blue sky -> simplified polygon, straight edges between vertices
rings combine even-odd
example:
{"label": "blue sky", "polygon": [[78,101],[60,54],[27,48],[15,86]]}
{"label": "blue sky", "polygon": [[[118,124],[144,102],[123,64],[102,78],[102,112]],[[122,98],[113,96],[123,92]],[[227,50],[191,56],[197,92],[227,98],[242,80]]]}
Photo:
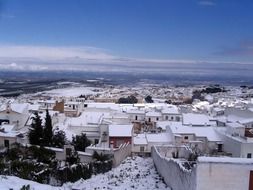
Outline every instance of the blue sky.
{"label": "blue sky", "polygon": [[106,62],[115,61],[132,62],[136,61],[145,62],[158,62],[166,64],[173,62],[183,62],[226,63],[253,63],[253,0],[131,0],[21,0],[0,0],[0,57],[4,60],[11,58],[17,61],[27,58],[57,60],[79,59],[83,61],[97,60]]}

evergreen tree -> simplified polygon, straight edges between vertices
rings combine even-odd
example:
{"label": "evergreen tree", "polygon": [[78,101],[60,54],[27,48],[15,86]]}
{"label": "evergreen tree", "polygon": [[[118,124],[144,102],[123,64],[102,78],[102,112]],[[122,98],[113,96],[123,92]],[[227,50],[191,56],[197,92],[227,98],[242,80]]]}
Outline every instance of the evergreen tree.
{"label": "evergreen tree", "polygon": [[138,103],[138,100],[135,96],[131,95],[132,96],[128,96],[127,98],[122,97],[118,99],[118,103],[123,104],[133,104]]}
{"label": "evergreen tree", "polygon": [[151,96],[149,94],[146,98],[145,96],[145,101],[148,103],[153,103],[154,102]]}
{"label": "evergreen tree", "polygon": [[64,131],[61,130],[56,132],[55,133],[52,138],[52,144],[54,147],[63,148],[63,147],[66,143],[66,136]]}
{"label": "evergreen tree", "polygon": [[52,122],[51,117],[47,108],[46,113],[45,121],[44,132],[44,140],[43,138],[44,144],[45,146],[49,146],[52,145],[53,132],[52,129]]}
{"label": "evergreen tree", "polygon": [[86,134],[81,133],[83,134],[79,135],[74,136],[76,137],[72,137],[72,144],[75,148],[76,151],[85,151],[86,147],[88,147],[91,143],[91,141],[87,138]]}
{"label": "evergreen tree", "polygon": [[43,141],[43,132],[42,121],[38,113],[36,112],[32,118],[32,123],[29,129],[28,136],[30,144],[37,145],[41,145]]}
{"label": "evergreen tree", "polygon": [[66,158],[66,161],[71,165],[76,164],[80,162],[80,159],[78,155],[77,151],[73,150],[75,151],[72,151],[70,155]]}

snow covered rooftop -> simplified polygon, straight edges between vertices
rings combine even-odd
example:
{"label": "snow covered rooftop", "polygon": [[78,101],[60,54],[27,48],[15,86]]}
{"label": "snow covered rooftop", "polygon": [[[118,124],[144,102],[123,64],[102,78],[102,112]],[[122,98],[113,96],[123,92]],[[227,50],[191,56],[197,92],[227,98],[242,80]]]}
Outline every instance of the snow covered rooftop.
{"label": "snow covered rooftop", "polygon": [[78,105],[82,103],[74,101],[73,101],[69,101],[64,104],[66,105]]}
{"label": "snow covered rooftop", "polygon": [[[15,112],[20,113],[20,114],[25,112],[26,108],[27,110],[29,106],[29,104],[25,103],[11,103],[10,105],[10,109]],[[2,105],[0,109],[0,112],[5,111],[6,111],[8,106],[6,105]]]}
{"label": "snow covered rooftop", "polygon": [[20,133],[16,131],[9,131],[5,132],[0,132],[0,137],[9,137],[13,138],[18,136]]}
{"label": "snow covered rooftop", "polygon": [[130,109],[126,111],[128,114],[145,114],[145,110],[134,109]]}
{"label": "snow covered rooftop", "polygon": [[202,162],[215,163],[224,163],[241,164],[253,164],[253,159],[243,158],[239,158],[223,157],[198,157],[198,162]]}
{"label": "snow covered rooftop", "polygon": [[109,136],[112,137],[131,137],[132,135],[132,131],[133,125],[109,125]]}
{"label": "snow covered rooftop", "polygon": [[90,103],[87,104],[88,108],[99,108],[97,109],[102,108],[106,108],[114,110],[121,110],[121,108],[119,104],[111,103],[92,103],[94,102]]}
{"label": "snow covered rooftop", "polygon": [[5,132],[10,132],[14,130],[15,126],[16,125],[4,124],[0,126],[0,130],[1,129]]}
{"label": "snow covered rooftop", "polygon": [[245,128],[243,125],[237,122],[229,122],[231,123],[226,123],[227,126],[233,128]]}
{"label": "snow covered rooftop", "polygon": [[244,124],[253,123],[253,118],[247,118],[249,119],[244,119],[239,121],[239,123]]}
{"label": "snow covered rooftop", "polygon": [[160,143],[168,143],[172,142],[172,141],[171,137],[169,133],[155,133],[153,134],[146,134],[147,142]]}
{"label": "snow covered rooftop", "polygon": [[40,105],[38,104],[29,104],[29,106],[28,110],[34,111],[38,111],[40,107]]}
{"label": "snow covered rooftop", "polygon": [[110,115],[110,113],[102,112],[90,112],[84,111],[86,112],[82,112],[82,113],[79,117],[67,118],[66,124],[70,125],[71,126],[82,126],[90,124],[99,124],[101,123],[103,118],[105,117],[109,117]]}
{"label": "snow covered rooftop", "polygon": [[216,107],[215,108],[214,106],[213,111],[217,112],[221,112],[225,110],[224,108]]}
{"label": "snow covered rooftop", "polygon": [[179,114],[179,111],[177,106],[171,105],[170,106],[163,108],[161,112],[164,114]]}
{"label": "snow covered rooftop", "polygon": [[148,117],[160,117],[161,115],[161,113],[160,112],[150,111],[151,112],[147,112],[146,115]]}
{"label": "snow covered rooftop", "polygon": [[[162,128],[164,130],[166,130],[166,127],[170,125],[171,121],[157,121],[156,125],[158,129],[159,127]],[[179,123],[182,125],[180,121]]]}
{"label": "snow covered rooftop", "polygon": [[[179,135],[186,134],[195,134],[196,137],[205,137],[210,141],[218,142],[222,141],[222,139],[219,135],[215,130],[213,127],[194,127],[179,125],[175,125],[176,122],[173,122],[173,124],[169,126],[173,134],[181,134]],[[178,121],[177,123],[179,123]]]}
{"label": "snow covered rooftop", "polygon": [[183,124],[186,125],[204,126],[210,125],[209,117],[203,114],[202,114],[186,113],[184,114],[183,115]]}
{"label": "snow covered rooftop", "polygon": [[138,134],[138,135],[133,137],[133,144],[138,145],[147,145],[147,141],[146,136],[145,134]]}

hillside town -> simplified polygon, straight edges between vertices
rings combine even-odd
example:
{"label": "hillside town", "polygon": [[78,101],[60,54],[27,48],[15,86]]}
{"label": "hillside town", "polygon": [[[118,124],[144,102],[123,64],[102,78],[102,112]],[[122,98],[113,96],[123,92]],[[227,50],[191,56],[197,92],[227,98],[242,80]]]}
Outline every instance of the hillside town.
{"label": "hillside town", "polygon": [[[77,163],[73,158],[78,158],[78,163],[81,163],[83,168],[89,170],[91,164],[96,165],[95,159],[106,164],[110,161],[111,165],[103,167],[101,171],[95,168],[96,172],[91,174],[104,173],[118,167],[131,157],[137,159],[145,158],[152,160],[158,173],[168,188],[179,190],[237,189],[248,189],[253,186],[253,89],[247,86],[235,87],[222,87],[218,85],[185,87],[148,85],[140,88],[113,86],[108,86],[103,88],[74,85],[72,87],[45,91],[32,94],[24,94],[15,98],[9,97],[1,97],[0,116],[0,140],[1,154],[8,153],[12,148],[23,147],[22,153],[31,147],[44,148],[53,152],[56,160],[60,162],[61,167],[72,166]],[[48,117],[51,121],[53,135],[64,133],[64,140],[63,144],[55,143],[49,142],[44,144],[36,143],[36,139],[32,141],[31,133],[36,127],[36,117],[40,118],[42,127],[46,125]],[[64,176],[60,178],[65,180],[60,181],[50,179],[46,180],[38,177],[41,173],[47,175],[44,167],[37,173],[37,178],[22,177],[35,181],[52,185],[61,185],[65,182],[83,178],[82,175],[70,179]],[[78,137],[83,137],[88,143],[84,143],[80,149],[76,144]],[[16,175],[8,171],[2,170],[2,175]],[[84,189],[75,184],[75,189]]]}

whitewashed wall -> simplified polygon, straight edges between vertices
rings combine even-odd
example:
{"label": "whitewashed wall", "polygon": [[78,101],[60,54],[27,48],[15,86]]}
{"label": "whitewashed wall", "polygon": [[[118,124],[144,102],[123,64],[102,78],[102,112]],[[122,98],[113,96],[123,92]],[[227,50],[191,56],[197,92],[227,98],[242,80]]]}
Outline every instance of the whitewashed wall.
{"label": "whitewashed wall", "polygon": [[155,165],[159,174],[163,177],[166,184],[174,190],[195,190],[196,188],[196,172],[195,168],[191,171],[187,171],[180,167],[179,164],[167,158],[161,156],[157,150],[156,147],[152,147],[152,156]]}
{"label": "whitewashed wall", "polygon": [[114,152],[113,167],[117,167],[125,158],[131,155],[131,145],[129,144],[123,144],[123,145],[118,148],[119,149],[114,149]]}
{"label": "whitewashed wall", "polygon": [[237,140],[233,139],[232,137],[228,137],[225,135],[223,135],[224,145],[224,151],[230,153],[232,153],[232,156],[235,157],[241,157],[241,145],[242,143]]}
{"label": "whitewashed wall", "polygon": [[198,162],[197,167],[197,186],[196,190],[249,190],[249,180],[250,170],[253,170],[253,164],[232,163],[222,163],[202,162]]}

